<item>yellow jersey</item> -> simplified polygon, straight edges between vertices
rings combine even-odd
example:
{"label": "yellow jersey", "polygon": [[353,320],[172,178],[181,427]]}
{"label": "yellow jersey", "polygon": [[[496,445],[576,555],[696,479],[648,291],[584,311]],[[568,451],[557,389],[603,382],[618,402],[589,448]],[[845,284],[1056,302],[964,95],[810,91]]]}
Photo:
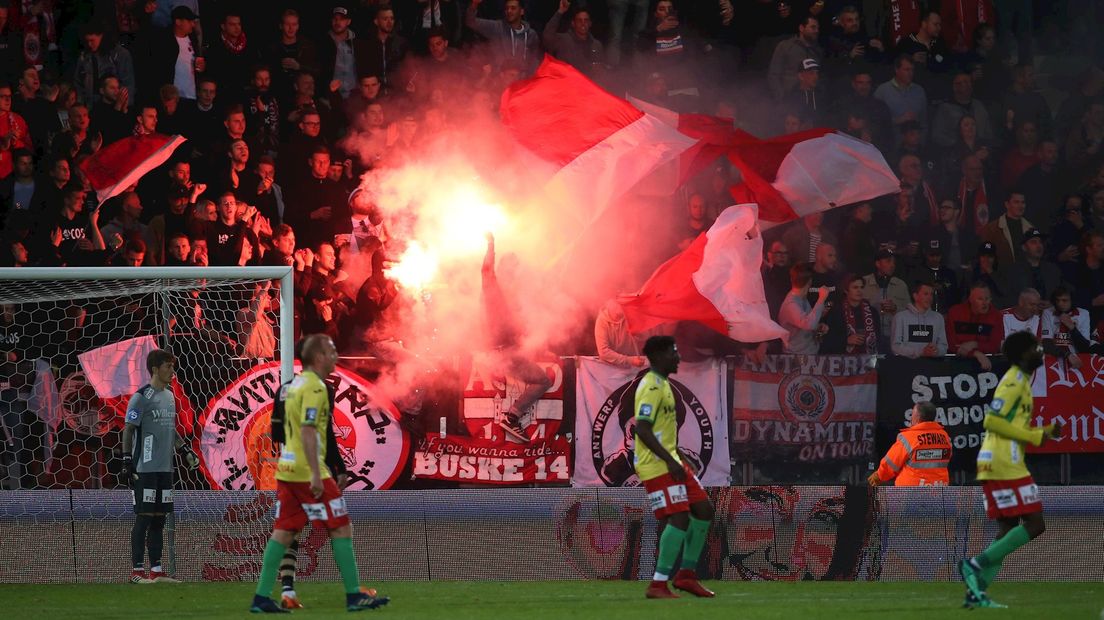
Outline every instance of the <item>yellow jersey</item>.
{"label": "yellow jersey", "polygon": [[[653,432],[659,442],[670,455],[681,463],[677,448],[677,421],[674,396],[668,380],[653,371],[649,371],[640,381],[635,394],[634,408],[636,422],[645,421],[652,423]],[[640,481],[649,480],[667,474],[669,470],[666,462],[650,450],[639,438],[636,433],[634,445],[634,466]]]}
{"label": "yellow jersey", "polygon": [[1001,379],[984,419],[985,435],[977,457],[977,480],[1013,480],[1029,476],[1025,461],[1025,444],[1040,445],[1043,439],[1044,428],[1031,426],[1033,399],[1031,391],[1031,377],[1015,366],[1011,366]]}
{"label": "yellow jersey", "polygon": [[303,449],[302,426],[310,426],[318,429],[316,436],[318,461],[322,479],[331,478],[331,473],[325,464],[326,452],[325,433],[329,426],[329,420],[332,415],[325,383],[314,372],[307,370],[298,375],[289,385],[285,402],[285,438],[277,468],[275,479],[288,482],[309,482],[311,477],[311,469]]}

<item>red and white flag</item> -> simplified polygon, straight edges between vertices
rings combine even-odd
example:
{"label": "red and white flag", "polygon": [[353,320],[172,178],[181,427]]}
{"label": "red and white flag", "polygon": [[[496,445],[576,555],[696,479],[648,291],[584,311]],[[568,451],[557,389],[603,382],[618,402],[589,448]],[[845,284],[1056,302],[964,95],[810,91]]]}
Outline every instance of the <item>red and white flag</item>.
{"label": "red and white flag", "polygon": [[512,136],[531,152],[559,167],[547,188],[566,204],[590,205],[581,217],[583,226],[593,222],[611,201],[630,189],[640,180],[661,165],[676,158],[695,145],[698,141],[602,89],[568,64],[547,55],[533,77],[510,85],[503,94],[501,102],[501,120]]}
{"label": "red and white flag", "polygon": [[899,192],[901,183],[876,147],[858,139],[827,129],[815,129],[739,145],[729,151],[729,159],[741,172],[743,182],[733,187],[732,192],[736,202],[754,202],[759,205],[761,221],[777,224],[787,222],[806,215]]}
{"label": "red and white flag", "polygon": [[695,321],[740,342],[760,342],[782,337],[787,332],[770,318],[761,275],[762,239],[757,228],[758,211],[755,204],[743,204],[727,207],[707,232],[701,235],[686,249],[659,267],[637,294],[619,297],[631,332],[640,333],[662,325],[684,321]]}
{"label": "red and white flag", "polygon": [[[85,352],[78,355],[85,379],[93,388],[105,407],[114,411],[117,415],[118,425],[122,425],[129,399],[135,392],[149,381],[149,373],[145,367],[147,354],[158,347],[153,336],[143,336],[119,342]],[[184,437],[192,437],[195,416],[193,408],[176,377],[171,384],[177,411],[177,431]]]}
{"label": "red and white flag", "polygon": [[168,136],[156,134],[123,138],[104,147],[83,161],[79,166],[96,192],[99,205],[123,192],[140,180],[145,174],[163,164],[186,139],[180,135]]}

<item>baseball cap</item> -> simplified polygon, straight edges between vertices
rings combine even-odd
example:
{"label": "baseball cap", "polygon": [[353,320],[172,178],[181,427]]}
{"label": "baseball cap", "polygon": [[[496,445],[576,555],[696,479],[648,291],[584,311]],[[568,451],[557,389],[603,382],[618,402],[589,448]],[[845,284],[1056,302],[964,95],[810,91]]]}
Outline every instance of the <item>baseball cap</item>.
{"label": "baseball cap", "polygon": [[884,248],[877,251],[875,255],[875,260],[879,260],[896,257],[893,251],[887,248]]}
{"label": "baseball cap", "polygon": [[342,6],[337,6],[333,8],[332,13],[334,15],[340,15],[348,17],[348,11],[346,7]]}
{"label": "baseball cap", "polygon": [[816,59],[812,58],[806,58],[801,61],[799,71],[806,71],[808,70],[819,71],[820,67],[820,63]]}
{"label": "baseball cap", "polygon": [[1043,239],[1045,235],[1040,231],[1036,228],[1032,228],[1027,230],[1024,234],[1023,243],[1025,243],[1033,239]]}
{"label": "baseball cap", "polygon": [[928,241],[925,247],[925,252],[928,254],[941,254],[942,252],[941,243],[939,239],[932,239]]}
{"label": "baseball cap", "polygon": [[984,242],[979,246],[978,251],[978,255],[985,255],[996,256],[997,254],[995,246],[992,242]]}
{"label": "baseball cap", "polygon": [[193,12],[191,8],[185,5],[178,5],[171,10],[171,18],[174,20],[180,19],[189,20],[195,20],[199,17]]}

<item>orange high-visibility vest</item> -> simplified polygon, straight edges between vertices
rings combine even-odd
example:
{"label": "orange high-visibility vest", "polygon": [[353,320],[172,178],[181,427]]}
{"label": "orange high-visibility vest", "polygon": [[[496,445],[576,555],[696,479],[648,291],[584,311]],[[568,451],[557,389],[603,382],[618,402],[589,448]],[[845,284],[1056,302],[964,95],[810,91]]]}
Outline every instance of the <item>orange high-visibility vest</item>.
{"label": "orange high-visibility vest", "polygon": [[948,464],[952,453],[952,445],[948,434],[938,422],[932,421],[917,424],[900,432],[895,443],[882,460],[876,474],[879,480],[884,483],[895,478],[895,486],[947,486],[949,482]]}

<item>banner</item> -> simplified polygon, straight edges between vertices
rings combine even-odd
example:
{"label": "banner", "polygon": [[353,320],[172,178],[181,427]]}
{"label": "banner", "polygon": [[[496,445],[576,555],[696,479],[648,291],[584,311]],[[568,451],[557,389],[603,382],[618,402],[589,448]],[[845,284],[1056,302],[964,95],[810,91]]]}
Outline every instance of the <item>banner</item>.
{"label": "banner", "polygon": [[491,352],[480,352],[473,355],[471,366],[461,395],[462,419],[469,435],[499,444],[506,444],[507,436],[498,423],[501,415],[510,409],[530,385],[522,376],[527,372],[542,371],[550,382],[543,395],[528,411],[522,412],[519,421],[533,442],[543,442],[558,435],[565,417],[564,390],[566,373],[563,360],[558,358],[554,362],[505,359]]}
{"label": "banner", "polygon": [[884,454],[894,442],[899,430],[909,425],[909,413],[916,402],[931,401],[937,408],[936,421],[943,425],[951,438],[953,449],[949,469],[962,469],[972,471],[976,466],[976,456],[982,440],[984,416],[1001,377],[1008,368],[1003,358],[994,358],[992,371],[981,371],[977,361],[948,356],[936,359],[912,359],[900,357],[886,357],[879,362],[878,375],[878,403],[877,458]]}
{"label": "banner", "polygon": [[[640,486],[633,464],[633,449],[635,424],[634,405],[636,386],[647,369],[626,368],[610,365],[595,358],[579,357],[576,396],[577,401],[575,467],[572,486]],[[682,362],[679,372],[669,378],[675,396],[680,449],[687,454],[705,486],[726,486],[730,479],[730,469],[725,400],[725,363],[721,360],[698,364]]]}
{"label": "banner", "polygon": [[811,356],[777,355],[766,357],[760,365],[745,359],[734,371],[732,422],[730,429],[733,455],[742,461],[811,462],[869,461],[873,456],[878,380],[872,357],[863,356]]}
{"label": "banner", "polygon": [[[279,362],[272,362],[251,368],[208,403],[200,422],[202,430],[199,453],[202,470],[214,490],[274,490],[277,454],[270,436],[270,421],[274,397],[281,384]],[[388,399],[374,390],[374,386],[355,373],[339,366],[326,381],[336,389],[333,419],[338,447],[348,470],[348,490],[388,489],[393,485],[404,467],[410,450],[410,437],[400,426],[398,410]]]}
{"label": "banner", "polygon": [[413,475],[417,478],[427,478],[465,483],[494,484],[567,483],[570,479],[570,442],[558,434],[553,439],[528,445],[496,442],[480,438],[448,436],[442,437],[430,435],[426,437],[414,453]]}
{"label": "banner", "polygon": [[[1044,453],[1104,452],[1104,356],[1080,354],[1081,369],[1073,369],[1063,360],[1047,356],[1044,368],[1036,372],[1036,380],[1033,386],[1034,398],[1033,425],[1044,425],[1056,421],[1062,423],[1064,430],[1062,439],[1044,442],[1040,447],[1028,446],[1028,452]],[[1040,383],[1045,392],[1040,395]]]}

